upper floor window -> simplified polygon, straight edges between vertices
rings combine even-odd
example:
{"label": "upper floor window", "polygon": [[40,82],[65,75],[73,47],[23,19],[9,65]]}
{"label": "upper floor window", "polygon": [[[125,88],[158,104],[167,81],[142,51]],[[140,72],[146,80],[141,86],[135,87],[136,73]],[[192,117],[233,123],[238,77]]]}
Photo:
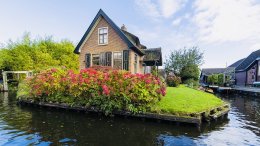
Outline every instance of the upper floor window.
{"label": "upper floor window", "polygon": [[108,44],[108,27],[101,27],[103,28],[99,28],[98,30],[99,44],[101,45]]}

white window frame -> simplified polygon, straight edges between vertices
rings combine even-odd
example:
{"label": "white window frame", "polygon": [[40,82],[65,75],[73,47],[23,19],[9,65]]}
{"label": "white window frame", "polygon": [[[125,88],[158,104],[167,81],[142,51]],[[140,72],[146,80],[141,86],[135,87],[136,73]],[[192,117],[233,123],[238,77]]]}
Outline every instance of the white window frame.
{"label": "white window frame", "polygon": [[[98,29],[98,45],[107,45],[109,40],[109,36],[108,27],[101,27],[99,28]],[[107,30],[107,42],[102,44],[100,44],[100,37],[99,39],[100,34],[101,33],[99,33],[101,29],[103,29],[106,28]]]}
{"label": "white window frame", "polygon": [[114,53],[121,53],[122,55],[122,62],[121,66],[122,66],[121,70],[123,70],[123,51],[115,51],[113,52],[112,53],[112,68],[114,68]]}
{"label": "white window frame", "polygon": [[99,66],[100,64],[100,53],[95,54],[95,53],[90,56],[92,56],[91,59],[91,66],[93,66],[93,59],[94,55],[98,55],[99,57]]}

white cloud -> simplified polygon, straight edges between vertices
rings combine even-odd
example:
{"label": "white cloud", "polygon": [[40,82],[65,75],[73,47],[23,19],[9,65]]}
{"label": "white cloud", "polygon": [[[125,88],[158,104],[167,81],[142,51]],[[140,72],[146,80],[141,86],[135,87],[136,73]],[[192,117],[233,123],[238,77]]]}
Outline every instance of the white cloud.
{"label": "white cloud", "polygon": [[150,0],[136,0],[135,3],[141,10],[143,12],[148,16],[156,18],[160,16],[160,12],[159,12],[157,7],[155,3],[154,3]]}
{"label": "white cloud", "polygon": [[177,11],[181,9],[181,8],[186,2],[186,0],[159,0],[155,1],[149,0],[135,0],[135,3],[142,12],[148,16],[154,19],[163,18],[169,18],[174,15]]}
{"label": "white cloud", "polygon": [[181,23],[182,19],[180,18],[178,18],[176,19],[171,23],[175,26],[177,26]]}
{"label": "white cloud", "polygon": [[159,0],[159,4],[161,9],[161,13],[163,17],[168,18],[172,16],[174,14],[184,5],[185,1],[183,0]]}
{"label": "white cloud", "polygon": [[195,10],[195,15],[193,20],[195,24],[199,29],[198,30],[199,37],[201,40],[209,43],[214,42],[239,41],[246,40],[255,40],[260,39],[260,28],[259,30],[260,22],[260,4],[255,3],[254,1],[244,0],[220,0],[216,1],[202,0],[198,0],[194,3],[193,7]]}

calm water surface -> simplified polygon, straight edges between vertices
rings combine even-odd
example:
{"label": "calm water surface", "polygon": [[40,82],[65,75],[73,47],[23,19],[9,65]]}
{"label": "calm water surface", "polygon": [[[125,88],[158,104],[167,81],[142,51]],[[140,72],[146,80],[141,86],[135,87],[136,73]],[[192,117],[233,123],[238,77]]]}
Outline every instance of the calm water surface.
{"label": "calm water surface", "polygon": [[235,95],[223,97],[231,103],[231,110],[227,118],[210,124],[205,124],[199,129],[190,125],[177,125],[173,123],[160,123],[152,121],[144,121],[136,119],[128,119],[116,117],[110,118],[93,114],[88,114],[63,110],[24,106],[16,105],[15,94],[13,93],[6,94],[0,93],[0,145],[100,145],[104,146],[115,145],[131,146],[138,145],[142,146],[149,145],[214,145],[218,146],[223,145],[260,145],[260,98],[246,97]]}

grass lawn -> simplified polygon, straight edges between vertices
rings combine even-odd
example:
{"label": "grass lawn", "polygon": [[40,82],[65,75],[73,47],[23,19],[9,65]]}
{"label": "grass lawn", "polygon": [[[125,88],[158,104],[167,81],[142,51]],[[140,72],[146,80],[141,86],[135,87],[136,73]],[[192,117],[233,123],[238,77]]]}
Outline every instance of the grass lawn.
{"label": "grass lawn", "polygon": [[185,85],[181,85],[178,87],[168,87],[166,96],[153,107],[152,106],[152,111],[155,112],[168,113],[181,116],[187,116],[191,114],[194,114],[205,111],[208,111],[213,108],[223,105],[225,102],[215,96],[215,95],[201,91],[189,88],[184,86]]}

